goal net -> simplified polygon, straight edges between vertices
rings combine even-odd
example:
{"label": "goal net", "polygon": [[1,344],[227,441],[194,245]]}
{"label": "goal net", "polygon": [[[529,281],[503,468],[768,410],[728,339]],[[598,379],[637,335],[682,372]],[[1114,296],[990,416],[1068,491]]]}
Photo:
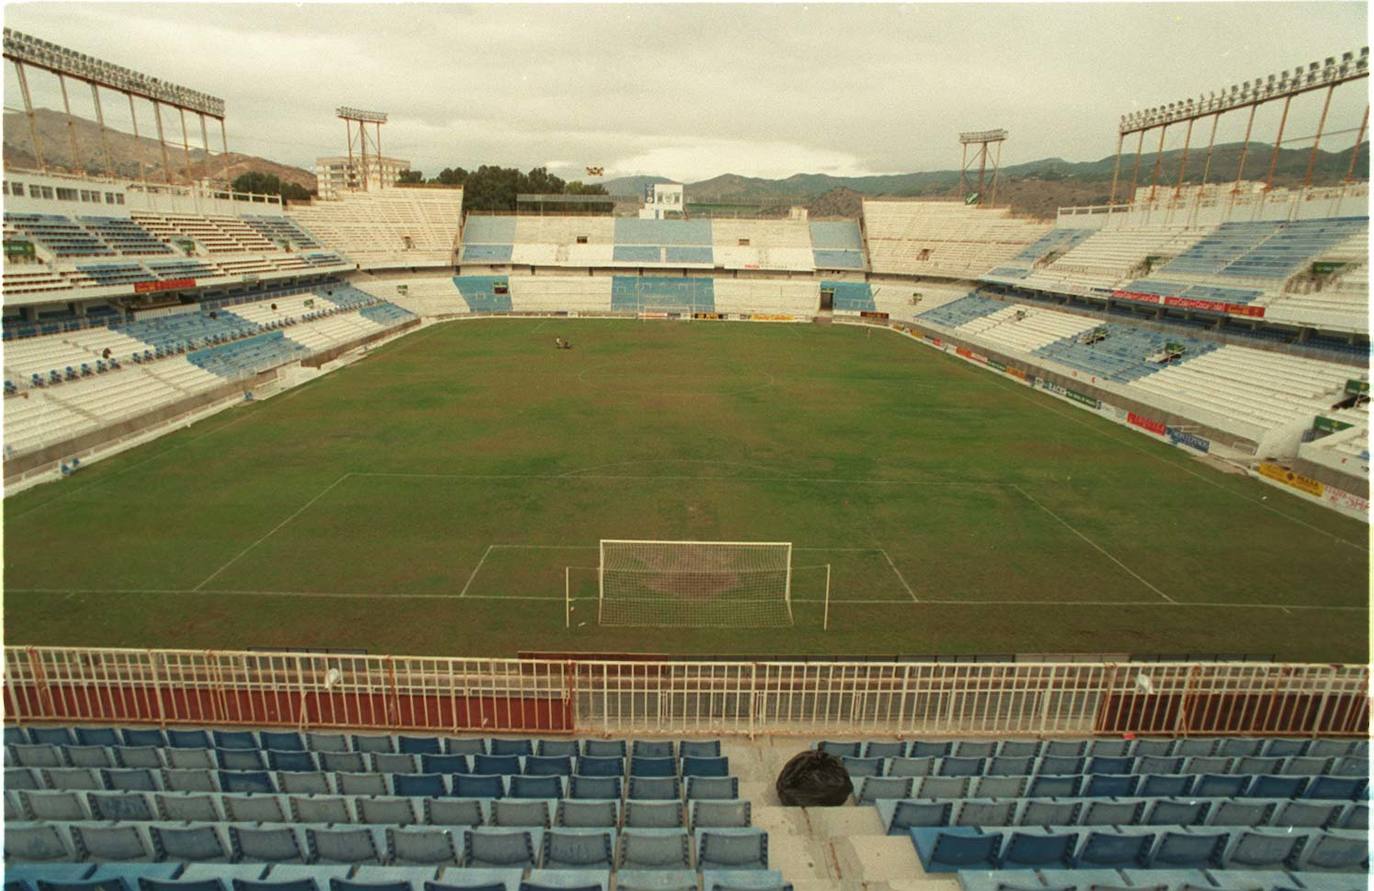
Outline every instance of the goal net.
{"label": "goal net", "polygon": [[672,627],[774,627],[791,625],[791,543],[770,542],[725,542],[602,540],[600,546],[598,620],[601,625]]}

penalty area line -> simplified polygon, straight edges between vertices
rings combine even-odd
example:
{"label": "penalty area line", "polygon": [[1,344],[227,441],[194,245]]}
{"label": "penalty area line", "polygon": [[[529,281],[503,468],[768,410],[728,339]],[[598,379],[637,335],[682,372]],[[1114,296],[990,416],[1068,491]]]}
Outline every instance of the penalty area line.
{"label": "penalty area line", "polygon": [[1071,524],[1032,496],[1016,484],[1012,483],[1010,487],[1061,524],[1076,536],[1106,557],[1131,576],[1171,604],[1178,603],[1174,599],[1137,573],[1108,551],[1090,539]]}

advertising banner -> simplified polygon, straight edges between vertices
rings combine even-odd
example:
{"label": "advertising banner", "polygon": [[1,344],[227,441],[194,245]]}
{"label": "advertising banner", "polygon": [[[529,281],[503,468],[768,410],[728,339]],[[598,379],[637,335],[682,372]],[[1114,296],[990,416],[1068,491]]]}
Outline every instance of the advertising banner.
{"label": "advertising banner", "polygon": [[1121,299],[1145,303],[1158,304],[1161,300],[1160,295],[1121,290],[1114,290],[1111,296]]}
{"label": "advertising banner", "polygon": [[1168,438],[1176,445],[1182,445],[1203,453],[1209,452],[1210,442],[1206,439],[1195,434],[1168,426],[1167,431]]}
{"label": "advertising banner", "polygon": [[1323,497],[1326,487],[1321,482],[1270,462],[1262,462],[1258,468],[1258,472],[1268,478],[1318,497]]}
{"label": "advertising banner", "polygon": [[1146,430],[1161,436],[1167,436],[1167,426],[1162,422],[1139,415],[1133,412],[1129,412],[1127,416],[1128,423]]}
{"label": "advertising banner", "polygon": [[145,281],[135,282],[133,286],[135,293],[144,293],[194,287],[196,283],[195,278],[181,278],[156,281]]}

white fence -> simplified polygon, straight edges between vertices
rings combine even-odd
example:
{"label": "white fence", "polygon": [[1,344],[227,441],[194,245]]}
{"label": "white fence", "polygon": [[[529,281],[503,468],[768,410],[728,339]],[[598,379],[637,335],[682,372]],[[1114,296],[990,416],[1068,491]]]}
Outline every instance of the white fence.
{"label": "white fence", "polygon": [[18,722],[131,723],[371,728],[401,730],[582,734],[767,734],[932,736],[1093,734],[1362,735],[1368,732],[1370,671],[1364,666],[1251,663],[986,663],[653,661],[558,659],[467,659],[261,652],[11,647],[5,649],[4,700],[7,720]]}

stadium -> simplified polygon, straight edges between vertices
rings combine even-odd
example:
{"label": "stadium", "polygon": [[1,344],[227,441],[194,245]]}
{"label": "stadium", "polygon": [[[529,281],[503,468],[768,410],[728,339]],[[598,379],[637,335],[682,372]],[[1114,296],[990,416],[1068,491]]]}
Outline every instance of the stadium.
{"label": "stadium", "polygon": [[[1002,128],[948,134],[958,173],[939,194],[863,193],[844,214],[821,201],[734,199],[666,180],[615,193],[546,177],[493,210],[482,170],[427,182],[381,149],[388,114],[340,104],[347,154],[320,158],[311,197],[244,188],[221,85],[167,81],[152,51],[135,67],[7,26],[4,197],[4,878],[6,891],[1003,891],[1018,889],[1365,889],[1369,881],[1369,51],[1334,33],[1330,55],[1172,97],[1158,94],[1118,118],[1103,200],[1033,213],[1001,153],[1015,138]],[[1244,128],[1238,156],[1218,128]]]}

